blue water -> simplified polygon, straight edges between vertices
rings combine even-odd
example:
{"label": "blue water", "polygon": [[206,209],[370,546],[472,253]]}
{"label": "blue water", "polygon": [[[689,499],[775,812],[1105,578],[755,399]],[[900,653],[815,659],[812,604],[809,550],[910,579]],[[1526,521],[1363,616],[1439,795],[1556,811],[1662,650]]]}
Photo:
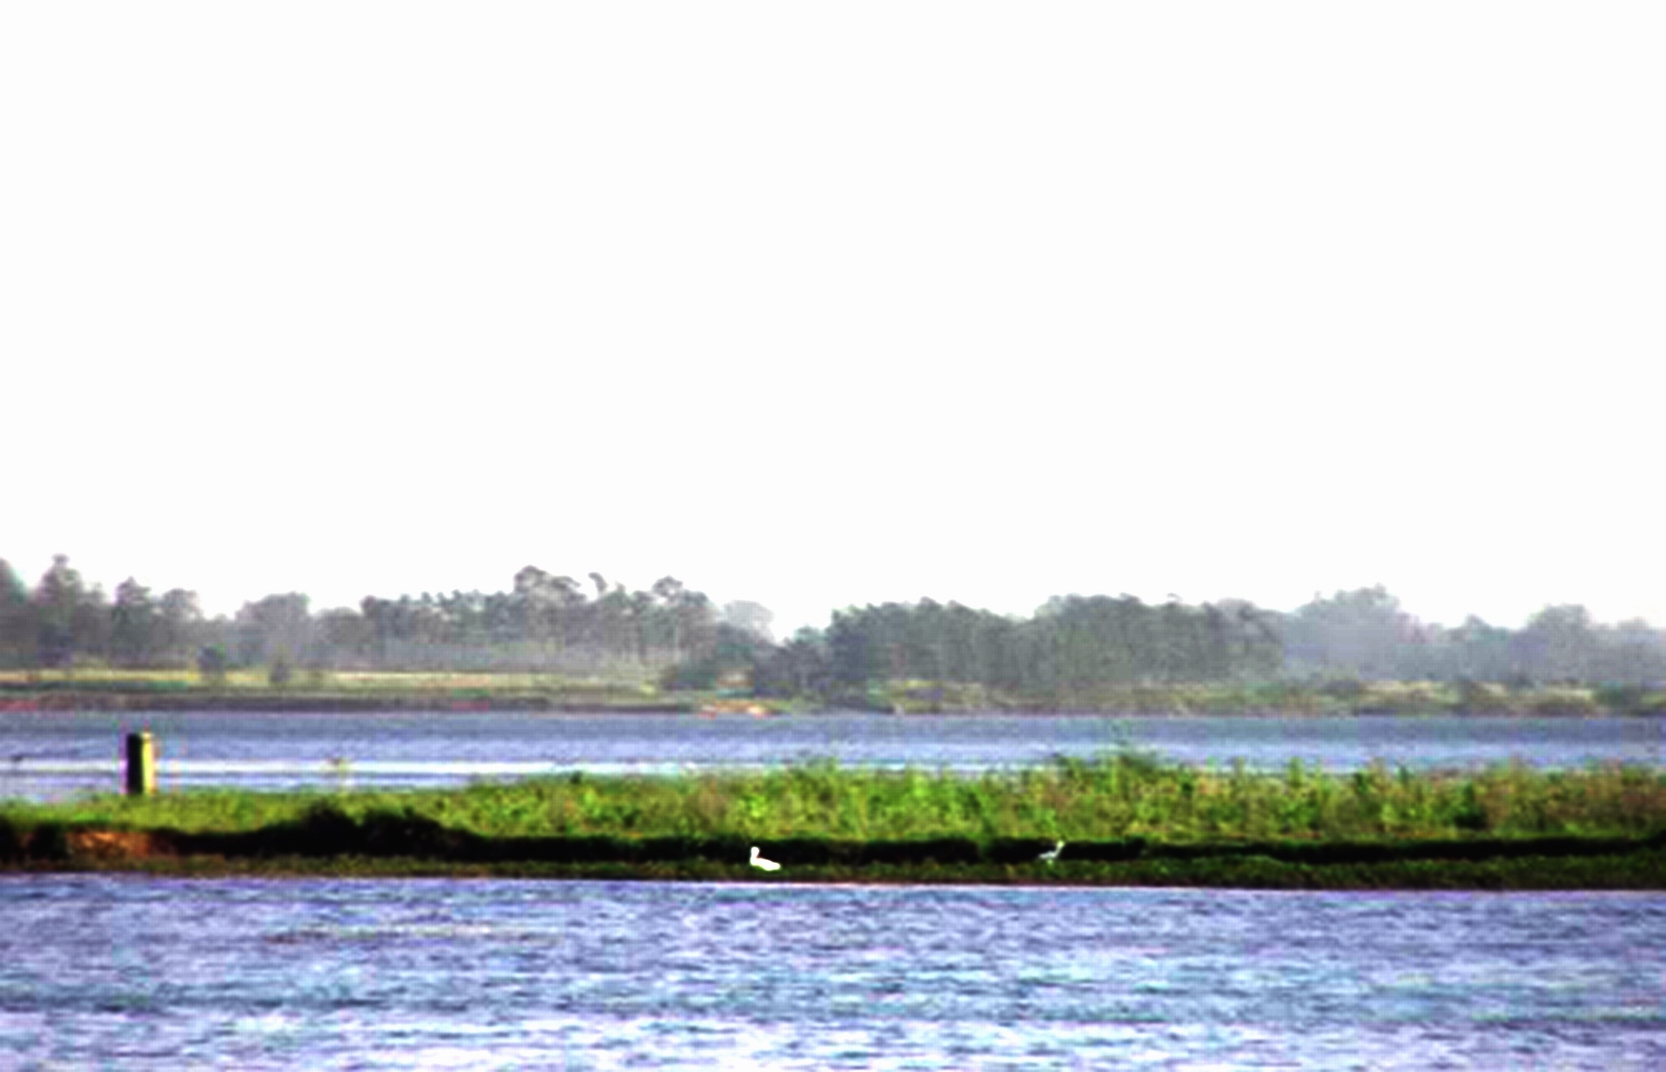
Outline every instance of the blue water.
{"label": "blue water", "polygon": [[714,767],[759,767],[827,758],[847,766],[901,766],[972,771],[1049,762],[1055,756],[1092,757],[1123,747],[1139,748],[1180,763],[1223,765],[1239,759],[1252,769],[1277,770],[1293,759],[1343,772],[1377,761],[1420,768],[1469,768],[1513,761],[1561,769],[1611,761],[1666,767],[1666,720],[1373,716],[1350,718],[1190,717],[1113,718],[1061,715],[907,717],[855,714],[701,718],[689,715],[557,715],[519,712],[416,714],[305,714],[0,712],[0,796],[47,798],[118,787],[120,739],[129,730],[150,730],[158,736],[163,789],[212,784],[265,788],[301,785],[429,785],[580,770],[594,773],[655,772]]}
{"label": "blue water", "polygon": [[0,1068],[370,1068],[385,1067],[1016,1068],[1020,1067],[1630,1069],[1666,1068],[1666,897],[1634,894],[1369,894],[965,887],[849,887],[433,880],[183,880],[140,877],[0,875]]}

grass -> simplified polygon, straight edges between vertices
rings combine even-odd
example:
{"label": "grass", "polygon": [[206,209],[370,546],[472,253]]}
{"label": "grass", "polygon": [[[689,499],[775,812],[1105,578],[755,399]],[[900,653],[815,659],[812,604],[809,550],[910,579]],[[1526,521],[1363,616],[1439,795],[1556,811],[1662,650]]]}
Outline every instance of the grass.
{"label": "grass", "polygon": [[91,667],[72,670],[0,671],[0,707],[29,710],[83,709],[194,710],[209,709],[272,713],[293,711],[460,710],[562,710],[675,711],[695,709],[702,699],[696,695],[666,696],[650,683],[613,678],[585,678],[553,674],[427,672],[346,672],[298,669],[283,685],[274,685],[267,669],[237,669],[216,680],[189,670],[155,671]]}
{"label": "grass", "polygon": [[[434,874],[713,880],[761,877],[745,865],[748,844],[763,844],[794,881],[1012,882],[1308,888],[1666,889],[1666,771],[1620,765],[1548,772],[1510,765],[1463,775],[1374,768],[1338,775],[1295,763],[1277,775],[1172,766],[1128,751],[1093,761],[1062,760],[1048,767],[967,779],[946,773],[855,771],[824,762],[757,774],[714,774],[668,778],[576,776],[423,791],[269,793],[204,790],[137,798],[109,795],[50,805],[0,801],[0,859],[24,868],[137,868],[161,873]],[[1057,837],[1068,843],[1056,866],[1036,859]]]}
{"label": "grass", "polygon": [[[297,669],[290,688],[356,691],[549,690],[654,691],[643,683],[555,674],[480,672],[362,671],[328,671]],[[21,689],[36,688],[137,689],[272,689],[267,668],[248,668],[229,671],[217,681],[189,669],[158,670],[87,667],[74,669],[0,670],[0,686]]]}
{"label": "grass", "polygon": [[873,771],[816,763],[759,773],[716,773],[671,777],[554,777],[441,790],[260,792],[204,790],[136,798],[108,795],[55,804],[0,802],[0,816],[16,823],[60,822],[138,829],[244,832],[298,819],[324,801],[351,818],[396,811],[480,837],[563,837],[899,840],[951,837],[983,843],[1002,838],[1089,840],[1139,837],[1168,843],[1281,840],[1340,841],[1507,837],[1649,837],[1666,832],[1666,771],[1614,765],[1555,772],[1508,764],[1470,773],[1419,772],[1376,766],[1343,775],[1294,762],[1277,774],[1257,774],[1242,767],[1198,768],[1164,764],[1127,751],[1095,760],[1059,760],[1051,766],[971,777],[921,771]]}

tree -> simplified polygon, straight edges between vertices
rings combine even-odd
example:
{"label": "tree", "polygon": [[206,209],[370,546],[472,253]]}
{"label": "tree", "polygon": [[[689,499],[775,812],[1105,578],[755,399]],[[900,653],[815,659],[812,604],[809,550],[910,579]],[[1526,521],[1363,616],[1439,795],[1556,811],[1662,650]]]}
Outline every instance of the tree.
{"label": "tree", "polygon": [[1402,610],[1398,600],[1382,586],[1335,593],[1330,599],[1317,596],[1287,618],[1284,632],[1286,656],[1290,667],[1298,672],[1352,675],[1367,678],[1384,678],[1402,675],[1415,646],[1425,637],[1422,624]]}
{"label": "tree", "polygon": [[289,659],[281,654],[273,658],[268,669],[268,680],[270,685],[275,688],[287,687],[293,681],[293,667]]}
{"label": "tree", "polygon": [[1520,671],[1513,668],[1511,632],[1505,628],[1493,626],[1477,616],[1471,615],[1459,626],[1440,637],[1446,660],[1442,675],[1462,681],[1504,682]]}
{"label": "tree", "polygon": [[256,602],[244,604],[235,618],[237,653],[237,661],[242,665],[268,664],[279,658],[293,661],[312,662],[312,623],[309,611],[309,597],[301,593],[272,594]]}
{"label": "tree", "polygon": [[119,665],[130,667],[148,666],[152,663],[159,639],[159,611],[148,589],[130,576],[118,586],[111,614],[111,659]]}
{"label": "tree", "polygon": [[552,575],[534,566],[526,566],[516,574],[514,580],[513,599],[523,638],[552,643],[558,652],[565,650],[580,631],[576,619],[585,600],[582,589],[572,577]]}
{"label": "tree", "polygon": [[39,665],[50,667],[72,667],[78,651],[86,646],[88,620],[83,608],[89,599],[89,593],[78,571],[70,566],[67,556],[59,554],[54,556],[52,565],[41,578],[31,598],[37,625],[37,657]]}
{"label": "tree", "polygon": [[678,593],[670,609],[675,626],[673,648],[674,659],[709,650],[716,639],[716,619],[710,599],[703,592],[683,590]]}
{"label": "tree", "polygon": [[709,689],[725,685],[728,679],[735,678],[746,681],[756,690],[761,690],[760,681],[773,653],[772,645],[751,633],[728,625],[718,624],[714,630],[713,642],[708,650],[691,659],[672,665],[662,675],[661,681],[666,687],[678,689]]}
{"label": "tree", "polygon": [[1639,619],[1631,619],[1612,626],[1600,627],[1597,633],[1597,674],[1603,682],[1631,685],[1646,685],[1666,681],[1666,635]]}
{"label": "tree", "polygon": [[198,635],[203,619],[197,593],[174,587],[165,593],[160,600],[156,630],[159,659],[169,665],[189,665],[191,653],[200,640]]}
{"label": "tree", "polygon": [[215,644],[202,647],[198,653],[197,667],[204,680],[216,685],[221,685],[225,683],[230,664],[230,658],[223,646]]}
{"label": "tree", "polygon": [[834,682],[826,638],[821,632],[809,627],[799,629],[789,641],[769,654],[753,672],[753,689],[761,695],[778,696],[831,696]]}
{"label": "tree", "polygon": [[1587,609],[1578,605],[1546,606],[1530,618],[1525,628],[1515,636],[1513,646],[1521,673],[1540,680],[1590,680],[1596,659],[1596,639],[1593,622]]}
{"label": "tree", "polygon": [[5,559],[0,559],[0,666],[15,666],[27,664],[34,646],[35,628],[27,591],[21,579]]}
{"label": "tree", "polygon": [[373,660],[376,639],[373,626],[363,614],[350,608],[336,608],[319,613],[315,622],[317,640],[329,654],[331,665],[336,668],[365,664]]}

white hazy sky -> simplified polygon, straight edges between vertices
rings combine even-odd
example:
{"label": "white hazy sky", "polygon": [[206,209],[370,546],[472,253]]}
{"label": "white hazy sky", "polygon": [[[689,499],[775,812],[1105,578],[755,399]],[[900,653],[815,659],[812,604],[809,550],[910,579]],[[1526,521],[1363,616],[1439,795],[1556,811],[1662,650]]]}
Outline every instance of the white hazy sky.
{"label": "white hazy sky", "polygon": [[715,598],[762,601],[788,630],[845,605],[925,596],[1025,614],[1054,593],[1243,598],[1286,610],[1323,591],[1383,583],[1424,619],[1456,623],[1469,611],[1510,626],[1549,602],[1584,602],[1598,618],[1666,621],[1659,450],[1666,326],[1666,6],[1656,3],[866,3],[9,3],[0,20],[0,552],[31,584],[60,550],[92,581],[196,588],[212,613],[276,591],[305,590],[318,608],[425,590],[503,590],[523,565],[645,586],[668,572]]}

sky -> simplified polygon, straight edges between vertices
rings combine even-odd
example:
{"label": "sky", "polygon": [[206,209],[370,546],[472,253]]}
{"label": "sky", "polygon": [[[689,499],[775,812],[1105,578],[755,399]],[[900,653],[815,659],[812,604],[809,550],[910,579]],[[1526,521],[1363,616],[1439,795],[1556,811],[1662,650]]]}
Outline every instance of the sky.
{"label": "sky", "polygon": [[1599,620],[1666,619],[1659,525],[1660,390],[1666,345],[1666,7],[1653,3],[866,3],[291,3],[29,4],[0,8],[0,554],[31,584],[60,552],[91,581],[196,589],[210,614],[277,592],[304,591],[319,609],[423,591],[506,590],[522,566],[646,587],[668,573],[717,600],[762,602],[784,632],[845,606],[928,597],[1022,615],[1061,593],[1246,600],[1288,610],[1319,594],[1382,583],[1425,621],[1517,624],[1548,603],[1584,603]]}

